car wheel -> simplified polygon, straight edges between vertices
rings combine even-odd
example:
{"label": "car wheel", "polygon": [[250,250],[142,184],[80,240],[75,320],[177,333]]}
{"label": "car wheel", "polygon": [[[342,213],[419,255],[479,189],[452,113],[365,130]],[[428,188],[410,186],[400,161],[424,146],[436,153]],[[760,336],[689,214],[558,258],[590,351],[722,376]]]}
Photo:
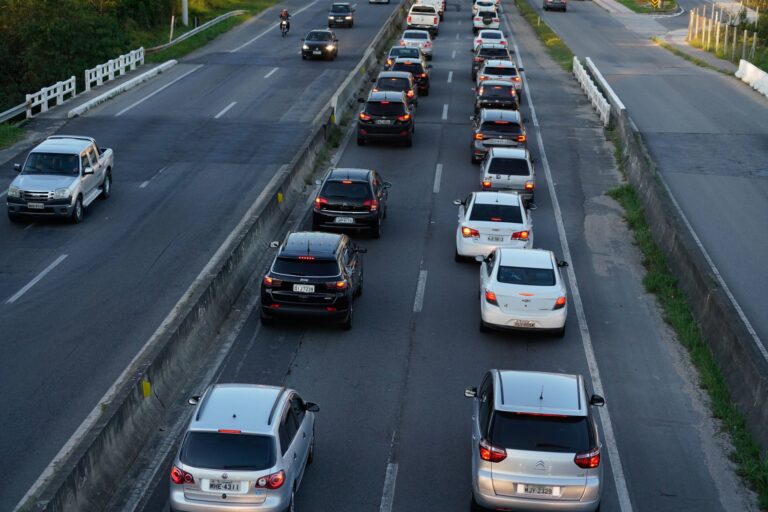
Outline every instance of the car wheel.
{"label": "car wheel", "polygon": [[411,134],[405,141],[404,143],[405,147],[412,147],[413,143],[413,134]]}
{"label": "car wheel", "polygon": [[470,511],[473,512],[483,512],[486,510],[477,503],[474,497],[474,495],[472,495],[470,507]]}
{"label": "car wheel", "polygon": [[373,229],[371,233],[373,238],[378,240],[381,236],[382,228],[382,222],[380,217],[379,217],[376,225]]}
{"label": "car wheel", "polygon": [[482,332],[489,332],[489,328],[481,318],[479,324],[479,331]]}
{"label": "car wheel", "polygon": [[291,490],[291,495],[289,504],[285,512],[295,512],[295,488]]}
{"label": "car wheel", "polygon": [[345,330],[351,330],[352,326],[352,308],[351,305],[348,314],[346,318],[342,324],[342,328]]}
{"label": "car wheel", "polygon": [[8,213],[8,217],[11,223],[20,223],[22,219],[20,218],[22,217],[17,214],[13,213],[9,211]]}
{"label": "car wheel", "polygon": [[363,290],[364,280],[362,272],[361,273],[360,278],[360,282],[354,294],[355,297],[359,297],[363,295]]}
{"label": "car wheel", "polygon": [[274,324],[275,320],[274,318],[265,314],[263,310],[260,313],[260,320],[262,325],[266,326],[270,326]]}
{"label": "car wheel", "polygon": [[111,171],[107,170],[104,180],[102,184],[102,192],[100,196],[101,199],[106,199],[110,197],[111,193],[111,186],[112,180],[111,175]]}
{"label": "car wheel", "polygon": [[84,216],[84,212],[82,203],[82,199],[79,195],[75,203],[70,219],[73,224],[77,224],[83,221]]}
{"label": "car wheel", "polygon": [[357,145],[362,146],[364,146],[366,142],[365,139],[358,136],[357,139]]}
{"label": "car wheel", "polygon": [[566,328],[565,325],[560,329],[558,329],[555,333],[556,337],[559,338],[563,338],[565,335]]}

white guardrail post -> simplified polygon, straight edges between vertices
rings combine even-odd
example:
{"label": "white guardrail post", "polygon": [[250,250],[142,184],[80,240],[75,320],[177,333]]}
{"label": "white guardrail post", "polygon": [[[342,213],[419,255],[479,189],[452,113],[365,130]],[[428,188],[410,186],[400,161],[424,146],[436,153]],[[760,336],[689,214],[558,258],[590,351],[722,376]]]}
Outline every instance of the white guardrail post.
{"label": "white guardrail post", "polygon": [[145,51],[143,47],[120,56],[98,65],[91,69],[86,69],[84,73],[85,75],[85,91],[89,91],[92,85],[100,86],[106,81],[114,80],[118,76],[122,76],[129,70],[135,70],[137,65],[142,65],[144,62]]}
{"label": "white guardrail post", "polygon": [[604,126],[608,126],[610,119],[610,112],[611,108],[610,104],[600,92],[580,62],[578,57],[574,56],[573,61],[573,72],[575,77],[590,100],[592,104],[599,114]]}
{"label": "white guardrail post", "polygon": [[49,107],[49,102],[54,99],[56,100],[56,105],[61,105],[64,101],[66,95],[70,95],[74,97],[76,93],[76,80],[74,75],[67,80],[58,82],[52,86],[46,87],[35,93],[26,95],[26,117],[29,118],[33,117],[32,109],[40,105],[40,112],[46,112]]}

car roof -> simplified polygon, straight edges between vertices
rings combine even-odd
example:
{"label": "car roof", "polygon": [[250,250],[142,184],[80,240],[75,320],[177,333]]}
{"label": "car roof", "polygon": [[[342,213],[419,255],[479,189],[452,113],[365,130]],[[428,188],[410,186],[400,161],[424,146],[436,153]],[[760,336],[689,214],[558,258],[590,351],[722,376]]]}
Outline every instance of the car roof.
{"label": "car roof", "polygon": [[519,111],[496,109],[481,109],[481,121],[494,121],[498,120],[503,121],[517,122],[521,122],[521,117]]}
{"label": "car roof", "polygon": [[408,78],[413,77],[411,73],[404,71],[383,71],[379,73],[378,78]]}
{"label": "car roof", "polygon": [[49,137],[42,142],[32,150],[32,152],[51,153],[74,154],[79,154],[89,146],[95,143],[94,139],[89,137],[79,136],[58,135]]}
{"label": "car roof", "polygon": [[[484,63],[486,67],[517,67],[512,61],[504,59],[487,59]],[[503,46],[502,44],[497,46]]]}
{"label": "car roof", "polygon": [[372,101],[376,102],[383,101],[398,101],[402,102],[405,98],[405,94],[401,91],[370,91],[367,101]]}
{"label": "car roof", "polygon": [[509,264],[513,262],[515,266],[527,268],[544,269],[553,269],[553,252],[543,249],[521,249],[500,247],[498,251],[499,258],[502,263]]}
{"label": "car roof", "polygon": [[373,171],[369,169],[355,168],[334,168],[329,173],[326,179],[328,181],[352,180],[359,181],[368,181],[370,175]]}
{"label": "car roof", "polygon": [[495,408],[502,411],[526,413],[574,416],[587,416],[587,401],[581,376],[576,375],[541,372],[499,370],[496,385]]}
{"label": "car roof", "polygon": [[198,406],[197,412],[190,425],[190,430],[201,431],[217,431],[221,429],[238,430],[249,433],[272,434],[274,423],[270,426],[269,421],[276,403],[286,389],[282,387],[252,384],[218,384],[213,386],[208,390]]}
{"label": "car roof", "polygon": [[279,256],[296,257],[310,255],[324,259],[335,259],[336,251],[342,241],[343,235],[334,233],[314,232],[295,232],[289,234],[281,249]]}
{"label": "car roof", "polygon": [[331,4],[333,5],[331,6],[346,6],[351,7],[351,4],[348,2],[335,2]]}
{"label": "car roof", "polygon": [[498,158],[519,159],[523,159],[528,160],[529,152],[527,148],[510,148],[494,147],[490,149],[490,153],[489,158],[500,157]]}
{"label": "car roof", "polygon": [[518,192],[508,192],[486,191],[478,191],[474,193],[475,197],[474,204],[492,204],[515,205],[519,205],[520,203]]}

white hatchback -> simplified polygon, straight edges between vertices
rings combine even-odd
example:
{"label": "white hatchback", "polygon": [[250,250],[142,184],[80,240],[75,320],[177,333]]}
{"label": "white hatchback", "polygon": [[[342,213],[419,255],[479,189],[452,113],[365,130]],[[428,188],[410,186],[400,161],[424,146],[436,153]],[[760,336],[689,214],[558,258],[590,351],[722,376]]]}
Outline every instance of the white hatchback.
{"label": "white hatchback", "polygon": [[484,191],[496,190],[515,191],[520,194],[526,206],[532,204],[534,200],[535,182],[535,172],[532,159],[529,152],[526,148],[515,148],[491,147],[481,165],[481,184]]}
{"label": "white hatchback", "polygon": [[400,39],[400,46],[416,47],[419,48],[427,60],[432,60],[432,40],[429,32],[425,30],[405,30]]}
{"label": "white hatchback", "polygon": [[472,192],[463,200],[453,201],[459,208],[456,235],[456,262],[468,257],[486,256],[498,247],[509,247],[531,249],[533,240],[532,221],[530,214],[523,206],[521,198],[514,192]]}
{"label": "white hatchback", "polygon": [[484,44],[500,44],[508,47],[508,42],[503,32],[498,29],[484,29],[479,31],[478,35],[475,38],[473,44],[473,51],[477,51],[478,47]]}
{"label": "white hatchback", "polygon": [[566,262],[557,261],[552,251],[537,249],[518,249],[503,247],[497,249],[486,257],[477,257],[482,263],[480,269],[480,330],[485,331],[490,328],[527,330],[536,331],[543,330],[555,332],[558,337],[564,336],[567,313],[567,295],[560,268],[567,266]]}

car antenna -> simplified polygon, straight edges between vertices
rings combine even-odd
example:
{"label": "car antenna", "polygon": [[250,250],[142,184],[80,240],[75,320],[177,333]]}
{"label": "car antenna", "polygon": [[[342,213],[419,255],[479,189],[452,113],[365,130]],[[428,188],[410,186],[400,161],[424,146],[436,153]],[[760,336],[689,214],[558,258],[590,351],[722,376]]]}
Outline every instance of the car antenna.
{"label": "car antenna", "polygon": [[307,253],[309,254],[311,252],[310,249],[310,241],[308,236],[307,239]]}
{"label": "car antenna", "polygon": [[499,192],[497,189],[497,194],[496,201],[497,205],[499,202]]}
{"label": "car antenna", "polygon": [[542,385],[540,394],[539,399],[539,400],[543,400],[543,392],[544,386]]}

